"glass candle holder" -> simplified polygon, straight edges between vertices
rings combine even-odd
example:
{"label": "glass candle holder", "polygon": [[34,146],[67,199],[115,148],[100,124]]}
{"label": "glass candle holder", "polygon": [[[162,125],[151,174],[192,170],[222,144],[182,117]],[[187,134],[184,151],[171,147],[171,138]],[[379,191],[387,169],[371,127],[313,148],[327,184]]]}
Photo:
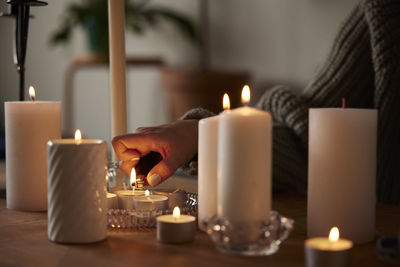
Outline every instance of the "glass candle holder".
{"label": "glass candle holder", "polygon": [[[205,221],[206,230],[216,245],[216,249],[224,253],[251,256],[260,256],[271,255],[278,251],[280,245],[289,235],[292,230],[293,230],[294,220],[283,216],[275,211],[271,211],[269,221],[260,222],[257,228],[256,238],[249,238],[248,225],[241,225],[237,223],[231,223],[228,219],[215,216]],[[250,235],[254,235],[253,231]],[[254,229],[254,224],[252,228]]]}

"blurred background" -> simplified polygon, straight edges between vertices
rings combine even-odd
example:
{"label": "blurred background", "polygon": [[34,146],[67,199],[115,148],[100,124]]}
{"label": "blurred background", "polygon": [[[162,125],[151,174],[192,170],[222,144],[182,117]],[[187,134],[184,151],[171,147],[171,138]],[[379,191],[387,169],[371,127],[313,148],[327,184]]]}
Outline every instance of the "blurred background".
{"label": "blurred background", "polygon": [[[191,102],[175,94],[171,96],[171,91],[180,84],[199,79],[210,83],[200,85],[209,89],[205,94],[212,98],[219,98],[219,94],[213,95],[213,90],[228,91],[229,82],[234,80],[238,84],[250,83],[252,89],[253,103],[270,87],[276,84],[292,85],[293,90],[301,90],[313,76],[325,59],[341,22],[349,13],[356,0],[227,0],[209,1],[205,16],[201,0],[154,0],[147,3],[149,7],[158,7],[178,13],[192,21],[195,28],[206,32],[206,49],[194,41],[189,40],[175,25],[164,18],[155,26],[145,26],[141,34],[131,29],[126,29],[126,54],[129,59],[152,60],[157,63],[148,65],[134,63],[127,68],[127,87],[128,131],[134,131],[137,127],[155,125],[165,123],[181,115],[183,108],[177,109],[178,102]],[[50,42],[51,36],[62,27],[69,7],[73,3],[79,5],[89,1],[81,0],[68,0],[58,1],[50,0],[47,7],[31,7],[31,13],[36,17],[30,21],[26,65],[26,88],[32,84],[37,90],[37,100],[63,100],[63,135],[68,137],[75,128],[80,128],[85,137],[111,140],[109,76],[107,64],[93,62],[89,67],[80,67],[79,62],[91,60],[87,32],[81,25],[74,27],[65,45],[55,45]],[[0,18],[0,88],[1,92],[0,123],[0,132],[4,133],[4,101],[18,101],[18,75],[13,60],[15,21],[9,18]],[[199,78],[192,73],[187,74],[183,81],[177,81],[172,73],[178,69],[180,74],[201,68],[230,75],[214,82],[212,78]],[[202,98],[196,90],[189,88],[185,94],[198,98]],[[66,96],[69,107],[65,110]],[[217,99],[213,102],[221,103],[221,99]],[[209,26],[205,27],[205,18]],[[233,77],[239,77],[237,81]]]}

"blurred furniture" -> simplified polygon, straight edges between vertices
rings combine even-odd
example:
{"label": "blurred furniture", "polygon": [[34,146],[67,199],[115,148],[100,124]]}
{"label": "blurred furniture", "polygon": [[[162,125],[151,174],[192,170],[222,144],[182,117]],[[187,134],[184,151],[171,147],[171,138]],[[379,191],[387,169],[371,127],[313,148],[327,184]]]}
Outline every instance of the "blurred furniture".
{"label": "blurred furniture", "polygon": [[[63,93],[63,135],[69,136],[73,136],[74,127],[73,114],[74,84],[74,79],[77,72],[84,69],[97,68],[108,68],[108,59],[102,56],[96,55],[85,55],[76,57],[71,60],[67,69],[65,73]],[[126,65],[127,69],[131,68],[146,67],[154,67],[159,68],[164,66],[164,62],[158,58],[151,58],[147,57],[143,58],[137,57],[127,57],[126,61]]]}
{"label": "blurred furniture", "polygon": [[223,110],[222,101],[224,93],[228,93],[232,109],[241,105],[241,93],[242,87],[250,82],[250,75],[245,72],[215,71],[206,71],[190,69],[168,68],[163,68],[161,73],[169,104],[171,120],[175,120],[179,118],[187,111],[193,108],[201,107],[211,111],[217,114]]}

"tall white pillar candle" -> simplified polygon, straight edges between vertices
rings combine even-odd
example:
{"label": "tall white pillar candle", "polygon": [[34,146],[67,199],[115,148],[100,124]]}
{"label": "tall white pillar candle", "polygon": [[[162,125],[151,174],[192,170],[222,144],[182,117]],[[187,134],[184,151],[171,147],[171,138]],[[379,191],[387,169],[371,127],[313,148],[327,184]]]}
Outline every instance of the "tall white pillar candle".
{"label": "tall white pillar candle", "polygon": [[[108,0],[109,28],[109,36],[110,74],[111,96],[111,116],[112,132],[111,130],[112,137],[120,135],[126,134],[127,130],[126,87],[126,69],[125,46],[125,0]],[[113,154],[113,159],[116,159],[114,152]]]}
{"label": "tall white pillar candle", "polygon": [[48,199],[49,203],[48,214],[48,236],[51,241],[63,243],[89,243],[99,241],[106,238],[107,230],[107,212],[108,206],[106,194],[107,194],[106,182],[107,164],[107,145],[103,140],[89,139],[84,139],[79,143],[72,139],[61,139],[49,141],[47,146],[48,158]]}
{"label": "tall white pillar candle", "polygon": [[47,210],[47,176],[46,153],[46,144],[48,140],[61,137],[61,102],[27,101],[25,102],[5,102],[5,109],[6,152],[6,180],[7,202],[7,208],[11,209],[27,211],[43,211]]}
{"label": "tall white pillar candle", "polygon": [[[272,138],[272,118],[270,113],[249,107],[241,107],[219,115],[218,144],[218,216],[227,218],[231,223],[252,227],[258,225],[268,220],[271,206]],[[249,229],[250,232],[254,233],[254,229]]]}
{"label": "tall white pillar candle", "polygon": [[308,237],[325,236],[333,225],[337,225],[341,230],[342,236],[358,243],[363,243],[373,240],[375,231],[375,207],[376,195],[375,191],[376,177],[377,110],[357,109],[323,108],[319,109],[310,109],[309,116],[309,155],[308,178],[308,214],[307,219]]}
{"label": "tall white pillar candle", "polygon": [[198,208],[198,220],[199,228],[205,232],[206,228],[204,224],[206,220],[217,214],[217,175],[218,153],[218,115],[200,120],[199,125],[198,159],[198,199],[199,203]]}

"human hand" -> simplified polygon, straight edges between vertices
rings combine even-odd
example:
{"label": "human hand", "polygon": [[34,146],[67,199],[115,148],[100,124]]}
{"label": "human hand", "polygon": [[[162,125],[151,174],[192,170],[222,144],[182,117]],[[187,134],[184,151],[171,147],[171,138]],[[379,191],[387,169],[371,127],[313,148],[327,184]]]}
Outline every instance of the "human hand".
{"label": "human hand", "polygon": [[[178,168],[192,159],[197,152],[198,130],[198,120],[179,120],[168,124],[152,127],[142,127],[137,129],[135,133],[114,137],[112,143],[114,149],[118,157],[122,162],[120,168],[129,175],[133,167],[151,165],[147,175],[147,181],[152,186],[156,186],[173,174]],[[157,159],[156,152],[159,153],[162,157]],[[140,169],[149,169],[147,166]]]}

